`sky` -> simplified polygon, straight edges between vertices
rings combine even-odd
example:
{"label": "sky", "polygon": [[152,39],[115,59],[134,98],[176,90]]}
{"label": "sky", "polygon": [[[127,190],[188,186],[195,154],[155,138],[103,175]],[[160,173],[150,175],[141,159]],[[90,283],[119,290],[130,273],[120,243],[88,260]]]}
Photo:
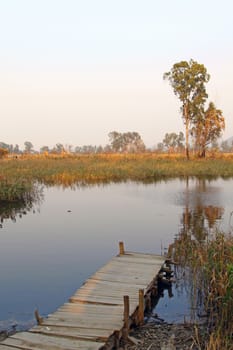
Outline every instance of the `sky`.
{"label": "sky", "polygon": [[67,0],[0,0],[0,142],[19,145],[23,150],[25,141],[31,141],[36,150],[45,145],[52,147],[58,143],[75,146],[90,145],[106,145],[109,141],[108,134],[112,131],[124,132],[135,131],[140,134],[147,147],[152,147],[163,140],[165,133],[184,131],[179,102],[168,82],[163,80],[163,74],[171,69],[173,64],[180,61],[193,59],[199,63],[204,64],[211,77],[206,87],[209,98],[223,112],[226,124],[223,140],[233,135],[232,93],[233,89],[233,26],[232,22],[233,0]]}

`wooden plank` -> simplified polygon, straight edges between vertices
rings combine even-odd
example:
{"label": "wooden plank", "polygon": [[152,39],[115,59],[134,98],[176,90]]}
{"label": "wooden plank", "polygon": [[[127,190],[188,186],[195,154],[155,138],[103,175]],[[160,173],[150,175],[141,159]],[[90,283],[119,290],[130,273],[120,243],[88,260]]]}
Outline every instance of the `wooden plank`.
{"label": "wooden plank", "polygon": [[101,313],[90,311],[92,312],[81,313],[69,310],[65,309],[67,310],[58,310],[54,313],[49,315],[48,317],[50,317],[50,315],[71,315],[71,317],[77,317],[77,316],[81,318],[82,317],[94,317],[98,318],[106,317],[106,319],[116,317],[120,317],[122,316],[122,312],[115,312]]}
{"label": "wooden plank", "polygon": [[123,258],[112,258],[115,259],[108,264],[99,269],[100,270],[108,268],[120,268],[124,263],[124,267],[130,270],[135,270],[137,267],[142,266],[147,266],[148,268],[152,267],[161,269],[162,264],[163,263],[156,260],[152,260],[141,258],[127,258],[121,257]]}
{"label": "wooden plank", "polygon": [[122,313],[123,315],[123,308],[121,308],[118,306],[98,305],[93,304],[75,303],[65,303],[64,305],[57,309],[59,310],[56,311],[66,311],[77,312],[95,314],[101,314]]}
{"label": "wooden plank", "polygon": [[69,324],[74,326],[85,327],[85,328],[89,327],[95,329],[104,329],[113,330],[120,329],[122,325],[122,319],[107,320],[103,319],[81,319],[76,320],[75,318],[71,317],[59,317],[53,316],[55,317],[51,317],[43,324],[47,325],[52,323],[50,322],[54,322],[59,323],[64,322],[65,324]]}
{"label": "wooden plank", "polygon": [[57,315],[53,315],[48,318],[45,323],[51,323],[51,325],[53,321],[57,321],[67,323],[71,323],[72,325],[72,322],[80,327],[86,327],[89,325],[90,327],[97,328],[111,329],[116,327],[117,325],[121,324],[122,319],[121,315],[119,318],[119,316],[113,319],[109,318],[107,319],[103,317],[99,319],[98,319],[91,317],[85,317],[74,316],[69,314],[65,314],[59,315],[61,314]]}
{"label": "wooden plank", "polygon": [[131,282],[130,284],[130,281],[126,282],[128,281],[123,282],[125,281],[118,282],[114,281],[96,280],[93,278],[89,278],[83,285],[83,286],[87,285],[90,286],[94,285],[93,286],[98,284],[100,286],[104,286],[105,288],[117,286],[122,287],[120,286],[127,288],[127,286],[130,287],[134,287],[135,285],[135,288],[140,289],[141,285],[142,284],[137,284],[137,282]]}
{"label": "wooden plank", "polygon": [[126,282],[127,283],[112,281],[107,281],[101,280],[89,279],[83,286],[78,289],[93,289],[97,288],[99,289],[101,288],[105,290],[108,289],[112,289],[117,291],[129,289],[129,290],[136,289],[140,289],[140,284],[138,284],[134,282],[132,284],[128,279],[128,283]]}
{"label": "wooden plank", "polygon": [[68,337],[78,339],[83,339],[83,338],[92,340],[101,341],[105,342],[108,339],[109,335],[109,330],[95,329],[86,328],[74,327],[53,326],[47,327],[49,326],[36,326],[29,330],[29,332],[42,334],[59,336],[64,337]]}
{"label": "wooden plank", "polygon": [[116,266],[122,266],[122,264],[125,264],[125,267],[133,268],[135,269],[140,263],[140,265],[151,266],[161,267],[163,264],[165,262],[157,259],[150,259],[142,257],[133,257],[121,256],[119,257],[115,257],[110,261],[106,264],[101,267],[100,269]]}
{"label": "wooden plank", "polygon": [[[143,258],[156,259],[160,261],[160,259],[163,263],[165,259],[162,255],[151,254],[149,253],[144,253],[136,252],[126,251],[124,255],[120,256],[118,255],[117,257],[123,258],[126,257],[136,257]],[[114,256],[113,259],[115,258]]]}
{"label": "wooden plank", "polygon": [[115,259],[117,260],[113,261],[99,269],[98,271],[101,271],[109,269],[122,269],[122,265],[124,264],[124,270],[130,271],[134,271],[138,269],[140,267],[139,264],[142,266],[148,266],[148,268],[153,267],[157,267],[161,268],[161,264],[156,265],[151,261],[143,260],[143,263],[140,258],[140,261],[133,259],[135,260],[127,259],[126,261],[119,259]]}
{"label": "wooden plank", "polygon": [[138,290],[139,290],[139,288],[134,286],[128,287],[126,286],[128,285],[122,286],[118,286],[117,288],[117,284],[116,282],[114,287],[114,285],[106,287],[100,284],[93,285],[89,285],[89,284],[85,286],[80,288],[79,291],[90,291],[88,292],[97,291],[101,291],[104,293],[108,292],[108,290],[112,291],[113,292],[119,293],[128,291],[130,294],[130,292],[134,292]]}
{"label": "wooden plank", "polygon": [[[80,321],[84,320],[93,319],[93,314],[89,314],[81,315],[77,313],[65,312],[60,312],[56,311],[56,312],[52,314],[47,318],[49,319],[53,318],[57,318],[65,320],[67,319],[72,320],[76,320],[76,321],[80,320]],[[112,322],[114,316],[114,320],[119,321],[117,320],[122,320],[122,314],[115,314],[115,315],[110,314],[108,315],[100,314],[99,317],[96,317],[97,321],[106,320],[107,323]],[[95,316],[97,316],[96,314]]]}
{"label": "wooden plank", "polygon": [[132,273],[133,272],[129,273],[128,274],[126,270],[123,274],[120,270],[104,272],[103,271],[97,272],[93,275],[92,280],[95,280],[96,284],[96,287],[98,287],[98,281],[108,281],[114,283],[116,288],[120,288],[120,286],[117,287],[117,282],[121,283],[125,282],[125,287],[127,288],[129,284],[134,285],[138,284],[140,289],[140,285],[145,284],[147,285],[158,273],[154,273],[154,270],[145,272],[144,268],[140,270],[138,269],[136,272]]}
{"label": "wooden plank", "polygon": [[96,289],[96,290],[89,291],[91,290],[80,290],[75,294],[73,295],[76,297],[81,296],[85,296],[88,298],[93,296],[97,297],[108,298],[113,298],[121,301],[124,295],[126,294],[130,294],[133,299],[138,298],[137,291],[138,290],[135,290],[131,292],[124,291],[118,292],[113,291],[115,290],[100,290]]}
{"label": "wooden plank", "polygon": [[[96,272],[93,278],[96,278],[96,276],[100,277],[100,279],[106,280],[106,278],[110,281],[114,281],[118,282],[123,281],[136,282],[139,284],[149,284],[148,279],[155,275],[154,272],[154,270],[145,272],[145,271],[144,267],[143,269],[139,270],[138,269],[136,273],[130,273],[132,274],[125,273],[118,271],[100,272]],[[141,280],[138,279],[140,278]]]}
{"label": "wooden plank", "polygon": [[[138,304],[138,302],[135,298],[135,300],[131,300],[130,303],[130,310],[132,314],[135,310]],[[98,305],[101,304],[101,305],[105,303],[99,299],[93,298],[91,299],[93,300],[88,302],[93,303],[94,303]],[[72,298],[72,302],[75,303],[77,301],[78,303],[82,302],[82,297],[78,297],[80,298]],[[85,304],[87,302],[85,298],[83,300]],[[120,306],[122,308],[123,306],[123,302]],[[105,304],[106,305],[113,305],[111,304]]]}
{"label": "wooden plank", "polygon": [[[65,307],[63,309],[62,307],[57,310],[57,311],[62,313],[64,312],[68,312],[76,314],[85,314],[92,315],[92,317],[97,317],[103,315],[112,315],[110,316],[118,315],[122,315],[123,313],[123,312],[122,308],[114,310],[110,309],[108,311],[105,307],[104,311],[103,309],[86,309],[86,312],[80,312],[80,309],[77,309],[77,310]],[[75,305],[75,303],[72,304]]]}
{"label": "wooden plank", "polygon": [[[80,296],[75,296],[70,299],[70,301],[75,303],[76,301],[80,302],[82,301],[86,303],[88,302],[93,304],[102,305],[118,305],[122,306],[123,305],[122,298],[110,298],[105,297],[105,298],[98,296],[89,296],[88,300],[87,301],[87,297],[82,295],[78,295]],[[136,305],[137,307],[138,299],[134,298],[136,299],[131,300],[130,304],[132,305]]]}
{"label": "wooden plank", "polygon": [[75,350],[79,349],[81,350],[85,349],[96,350],[100,348],[105,343],[81,340],[77,340],[59,337],[43,335],[41,334],[35,334],[27,332],[22,332],[15,335],[7,339],[4,343],[9,345],[18,347],[22,349],[43,350],[60,350],[64,349],[68,350]]}
{"label": "wooden plank", "polygon": [[[86,325],[81,325],[77,323],[73,322],[74,323],[70,322],[66,321],[67,322],[57,320],[57,319],[50,320],[46,319],[43,323],[44,326],[51,327],[59,327],[76,328],[90,328],[90,324]],[[112,331],[112,325],[110,328],[108,324],[105,328],[103,325],[99,324],[97,326],[93,327],[95,333],[97,330],[101,330],[108,331],[110,335]],[[116,326],[113,331],[118,330],[118,329]]]}
{"label": "wooden plank", "polygon": [[127,283],[128,280],[130,284],[131,283],[135,282],[138,284],[142,286],[148,285],[148,279],[144,278],[143,272],[142,275],[142,280],[138,278],[140,277],[138,276],[131,276],[119,275],[103,273],[96,272],[93,277],[93,279],[97,280],[114,281],[119,282],[124,281]]}

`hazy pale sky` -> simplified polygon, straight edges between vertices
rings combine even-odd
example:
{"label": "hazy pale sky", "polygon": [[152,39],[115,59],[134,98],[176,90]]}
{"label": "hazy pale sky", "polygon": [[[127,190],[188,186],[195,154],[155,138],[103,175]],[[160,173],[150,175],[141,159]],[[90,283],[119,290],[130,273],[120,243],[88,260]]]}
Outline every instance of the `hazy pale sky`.
{"label": "hazy pale sky", "polygon": [[121,132],[138,131],[149,148],[162,140],[166,132],[177,132],[185,130],[179,112],[180,104],[168,82],[163,81],[163,73],[170,70],[173,64],[181,60],[193,59],[204,64],[212,77],[206,87],[209,97],[223,112],[226,122],[226,129],[223,139],[233,135],[232,95],[233,91],[233,26],[232,22],[233,0],[64,0],[0,0],[0,141],[12,144],[19,144],[22,149],[25,141],[31,141],[37,150],[44,145],[51,147],[58,143],[77,145],[92,144],[108,144],[108,132],[115,130]]}

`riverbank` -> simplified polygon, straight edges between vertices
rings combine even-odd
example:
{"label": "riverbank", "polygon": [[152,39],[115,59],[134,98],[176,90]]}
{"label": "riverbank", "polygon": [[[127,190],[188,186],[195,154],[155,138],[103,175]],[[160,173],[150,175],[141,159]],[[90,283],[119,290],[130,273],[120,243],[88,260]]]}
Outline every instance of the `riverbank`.
{"label": "riverbank", "polygon": [[[191,350],[189,349],[196,350],[205,349],[205,345],[203,341],[205,337],[206,327],[205,325],[198,325],[186,323],[174,324],[163,323],[161,324],[152,324],[148,323],[136,329],[129,334],[133,337],[133,342],[125,345],[125,349],[130,350]],[[131,343],[135,342],[135,344]]]}

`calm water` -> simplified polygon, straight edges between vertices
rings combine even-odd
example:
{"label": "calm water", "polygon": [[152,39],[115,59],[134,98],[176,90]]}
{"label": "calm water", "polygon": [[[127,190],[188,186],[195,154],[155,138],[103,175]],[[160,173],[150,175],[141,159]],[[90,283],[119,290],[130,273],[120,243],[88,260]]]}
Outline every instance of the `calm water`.
{"label": "calm water", "polygon": [[[95,270],[105,263],[118,252],[118,242],[122,239],[125,243],[126,249],[159,254],[163,253],[184,225],[185,217],[189,216],[189,227],[192,234],[201,239],[198,235],[199,228],[204,226],[207,233],[212,234],[216,226],[228,232],[233,224],[231,220],[231,214],[233,210],[233,198],[232,194],[233,180],[222,180],[208,181],[193,179],[188,181],[176,179],[170,181],[151,184],[124,183],[70,189],[64,189],[56,187],[44,188],[44,199],[31,210],[20,214],[12,215],[12,218],[4,218],[0,230],[0,328],[9,327],[16,322],[20,326],[28,326],[33,318],[34,309],[38,308],[42,316],[52,312],[69,298]],[[4,215],[1,207],[1,215],[3,219]],[[187,312],[183,309],[182,315]]]}

